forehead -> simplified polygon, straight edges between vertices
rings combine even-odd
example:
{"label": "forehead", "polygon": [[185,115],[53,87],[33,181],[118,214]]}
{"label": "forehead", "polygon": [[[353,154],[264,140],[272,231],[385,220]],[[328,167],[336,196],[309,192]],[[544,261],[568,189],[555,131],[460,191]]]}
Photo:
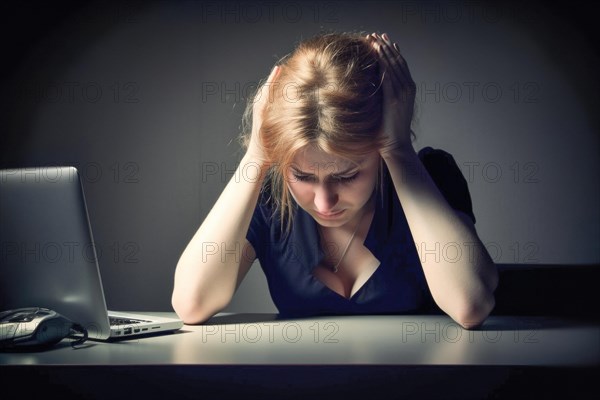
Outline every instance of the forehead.
{"label": "forehead", "polygon": [[292,161],[292,166],[304,172],[318,173],[321,172],[326,174],[331,173],[335,173],[341,171],[346,171],[360,166],[362,163],[360,159],[351,160],[346,158],[327,153],[313,146],[306,146],[298,151],[295,155]]}

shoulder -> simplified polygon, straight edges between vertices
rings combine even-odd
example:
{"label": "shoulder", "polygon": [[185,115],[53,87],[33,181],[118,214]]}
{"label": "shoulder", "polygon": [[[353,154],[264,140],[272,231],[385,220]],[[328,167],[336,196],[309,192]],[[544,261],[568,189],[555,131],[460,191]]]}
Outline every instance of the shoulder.
{"label": "shoulder", "polygon": [[418,151],[418,156],[436,185],[451,206],[455,209],[467,215],[471,218],[474,224],[476,220],[472,208],[472,203],[467,182],[452,154],[442,149],[438,149],[427,146]]}
{"label": "shoulder", "polygon": [[454,158],[450,153],[442,149],[438,149],[430,147],[431,146],[427,146],[418,151],[418,157],[423,161],[427,161],[428,163],[435,162],[444,162],[456,165]]}
{"label": "shoulder", "polygon": [[427,146],[418,151],[418,156],[421,161],[436,183],[441,180],[453,183],[464,180],[462,173],[453,156],[448,152],[442,149],[437,149]]}

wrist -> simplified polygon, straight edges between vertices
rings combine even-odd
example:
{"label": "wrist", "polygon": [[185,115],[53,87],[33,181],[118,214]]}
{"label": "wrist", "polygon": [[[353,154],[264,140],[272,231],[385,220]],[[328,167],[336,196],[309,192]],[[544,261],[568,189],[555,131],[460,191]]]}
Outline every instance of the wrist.
{"label": "wrist", "polygon": [[253,180],[258,178],[261,182],[264,179],[272,163],[267,162],[263,156],[257,155],[251,152],[246,152],[242,158],[238,167],[244,175],[252,176]]}
{"label": "wrist", "polygon": [[392,161],[401,161],[414,159],[418,155],[411,143],[403,143],[401,144],[392,144],[384,146],[379,152],[381,156],[385,162]]}

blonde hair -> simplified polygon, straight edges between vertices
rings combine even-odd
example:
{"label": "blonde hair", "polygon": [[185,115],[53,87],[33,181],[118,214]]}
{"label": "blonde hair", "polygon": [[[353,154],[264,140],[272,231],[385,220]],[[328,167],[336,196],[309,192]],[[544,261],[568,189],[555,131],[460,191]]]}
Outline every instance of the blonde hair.
{"label": "blonde hair", "polygon": [[[269,170],[264,190],[270,190],[270,199],[275,205],[274,212],[279,212],[282,231],[285,226],[288,233],[293,221],[294,202],[286,182],[287,170],[297,152],[309,144],[327,153],[352,160],[378,150],[382,144],[381,130],[383,102],[380,67],[377,53],[362,33],[323,33],[301,42],[294,51],[279,61],[280,70],[275,83],[268,88],[269,96],[260,132],[264,155],[274,164]],[[249,100],[244,114],[243,123],[242,143],[247,147],[252,131],[252,110],[253,102]]]}

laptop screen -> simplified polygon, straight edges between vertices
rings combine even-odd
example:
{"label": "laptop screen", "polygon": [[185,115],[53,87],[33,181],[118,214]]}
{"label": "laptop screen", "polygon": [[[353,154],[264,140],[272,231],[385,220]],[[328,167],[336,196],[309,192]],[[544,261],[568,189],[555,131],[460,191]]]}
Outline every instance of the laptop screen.
{"label": "laptop screen", "polygon": [[40,167],[8,170],[0,170],[0,311],[24,307],[45,307],[56,311],[84,326],[89,332],[91,338],[104,338],[110,335],[106,307],[84,195],[78,172],[74,167]]}

